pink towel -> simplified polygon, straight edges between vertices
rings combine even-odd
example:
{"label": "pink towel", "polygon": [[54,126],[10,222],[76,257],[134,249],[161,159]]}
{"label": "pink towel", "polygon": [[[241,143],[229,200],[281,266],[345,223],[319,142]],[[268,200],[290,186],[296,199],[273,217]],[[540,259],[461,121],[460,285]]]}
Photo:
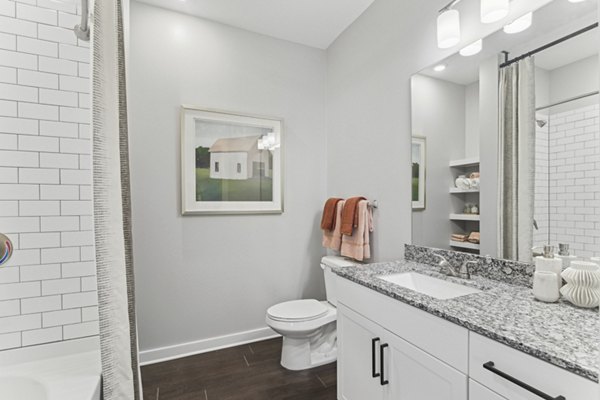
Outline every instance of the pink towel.
{"label": "pink towel", "polygon": [[335,222],[332,230],[323,230],[323,238],[322,243],[323,247],[334,250],[340,251],[341,244],[342,240],[341,225],[341,218],[342,210],[345,202],[346,201],[342,200],[337,202],[335,212]]}
{"label": "pink towel", "polygon": [[342,237],[341,250],[341,255],[360,261],[371,258],[369,233],[373,231],[373,222],[372,211],[368,206],[368,200],[361,200],[358,204],[358,224],[350,237],[345,235]]}

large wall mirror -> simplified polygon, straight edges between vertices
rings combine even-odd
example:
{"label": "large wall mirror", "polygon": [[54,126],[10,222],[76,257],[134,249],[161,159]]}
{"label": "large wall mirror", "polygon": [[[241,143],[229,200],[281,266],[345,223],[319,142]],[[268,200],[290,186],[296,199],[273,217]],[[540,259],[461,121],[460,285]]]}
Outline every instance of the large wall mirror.
{"label": "large wall mirror", "polygon": [[513,31],[528,28],[514,34],[506,28],[414,75],[411,80],[413,153],[413,188],[412,239],[414,244],[474,253],[530,263],[542,245],[551,244],[565,257],[588,259],[600,256],[600,192],[599,55],[598,2],[593,0],[574,3],[564,0],[555,0],[524,18],[522,26],[513,26]]}

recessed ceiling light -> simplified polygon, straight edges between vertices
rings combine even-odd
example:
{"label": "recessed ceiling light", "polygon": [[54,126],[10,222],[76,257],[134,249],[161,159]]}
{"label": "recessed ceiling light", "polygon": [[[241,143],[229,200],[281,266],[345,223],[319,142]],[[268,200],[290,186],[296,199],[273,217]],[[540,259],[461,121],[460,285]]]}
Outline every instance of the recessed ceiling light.
{"label": "recessed ceiling light", "polygon": [[480,39],[463,48],[459,51],[460,55],[465,56],[471,56],[479,53],[482,49],[482,39]]}
{"label": "recessed ceiling light", "polygon": [[440,64],[438,65],[437,65],[432,69],[436,72],[441,72],[445,70],[446,69],[446,65],[444,64]]}
{"label": "recessed ceiling light", "polygon": [[569,2],[574,3],[579,3],[584,1],[586,0],[568,0]]}
{"label": "recessed ceiling light", "polygon": [[532,12],[529,12],[504,27],[503,29],[505,33],[512,34],[521,32],[529,28],[532,24]]}

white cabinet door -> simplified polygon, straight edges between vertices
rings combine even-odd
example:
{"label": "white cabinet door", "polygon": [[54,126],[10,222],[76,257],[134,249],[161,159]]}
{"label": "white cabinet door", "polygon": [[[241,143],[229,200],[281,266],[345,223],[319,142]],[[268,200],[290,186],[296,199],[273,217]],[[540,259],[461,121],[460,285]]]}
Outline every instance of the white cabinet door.
{"label": "white cabinet door", "polygon": [[379,363],[378,355],[382,328],[339,303],[337,324],[338,334],[338,400],[383,400],[383,393],[384,387],[380,383],[379,377],[374,377],[373,372],[378,373]]}
{"label": "white cabinet door", "polygon": [[434,357],[419,349],[395,335],[388,335],[386,342],[381,345],[390,344],[383,352],[384,362],[383,372],[385,377],[389,382],[386,400],[418,400],[433,399],[456,400],[468,400],[467,376]]}
{"label": "white cabinet door", "polygon": [[499,395],[487,388],[473,380],[469,378],[469,400],[506,400],[505,398]]}

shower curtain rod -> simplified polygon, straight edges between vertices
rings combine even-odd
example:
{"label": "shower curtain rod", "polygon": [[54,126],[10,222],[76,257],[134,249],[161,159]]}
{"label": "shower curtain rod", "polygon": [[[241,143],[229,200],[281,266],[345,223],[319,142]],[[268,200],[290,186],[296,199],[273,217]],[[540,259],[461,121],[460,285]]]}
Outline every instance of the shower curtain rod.
{"label": "shower curtain rod", "polygon": [[552,104],[547,105],[536,108],[536,111],[538,111],[556,106],[568,103],[577,100],[589,97],[600,94],[600,91],[593,91],[595,92],[591,92],[580,95],[556,102]]}
{"label": "shower curtain rod", "polygon": [[[514,63],[522,60],[533,55],[556,45],[580,35],[598,27],[598,22],[595,23],[563,37],[545,45],[526,53],[500,64],[500,68],[506,67]],[[505,52],[505,56],[509,53]]]}

